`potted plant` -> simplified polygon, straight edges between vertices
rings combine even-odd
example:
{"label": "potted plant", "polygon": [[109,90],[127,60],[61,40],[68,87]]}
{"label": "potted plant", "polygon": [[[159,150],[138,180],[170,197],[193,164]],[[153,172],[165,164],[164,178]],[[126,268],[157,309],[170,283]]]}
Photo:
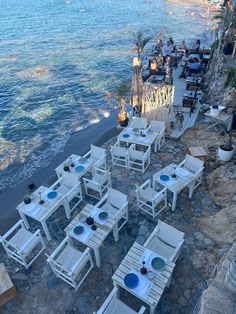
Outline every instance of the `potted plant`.
{"label": "potted plant", "polygon": [[126,97],[129,89],[127,84],[124,82],[123,82],[117,87],[116,88],[116,92],[115,96],[113,93],[113,96],[118,103],[119,103],[120,109],[119,113],[118,114],[118,123],[121,125],[119,126],[126,127],[128,124],[129,120],[128,113],[126,110]]}
{"label": "potted plant", "polygon": [[227,140],[225,144],[220,145],[220,147],[218,149],[218,153],[219,159],[226,162],[231,160],[233,156],[235,149],[235,145],[232,144],[232,137],[230,133]]}

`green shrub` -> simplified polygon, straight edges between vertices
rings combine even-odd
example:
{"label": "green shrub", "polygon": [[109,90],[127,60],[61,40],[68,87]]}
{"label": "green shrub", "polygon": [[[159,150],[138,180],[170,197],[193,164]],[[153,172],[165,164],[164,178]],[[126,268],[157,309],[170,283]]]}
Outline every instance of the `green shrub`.
{"label": "green shrub", "polygon": [[219,44],[219,39],[216,40],[216,41],[212,43],[211,48],[212,49],[217,49],[217,48]]}
{"label": "green shrub", "polygon": [[225,87],[232,86],[230,87],[236,88],[236,68],[230,67],[228,71],[227,77],[225,83]]}

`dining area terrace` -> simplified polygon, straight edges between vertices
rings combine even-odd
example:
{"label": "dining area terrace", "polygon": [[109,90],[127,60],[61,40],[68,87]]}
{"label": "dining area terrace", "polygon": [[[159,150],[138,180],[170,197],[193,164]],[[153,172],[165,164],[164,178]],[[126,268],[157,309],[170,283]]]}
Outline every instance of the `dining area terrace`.
{"label": "dining area terrace", "polygon": [[[66,214],[63,203],[50,212],[46,219],[51,238],[46,240],[44,230],[36,219],[29,217],[30,232],[34,233],[39,227],[44,243],[43,250],[37,258],[28,269],[6,256],[1,249],[0,254],[22,298],[22,302],[18,305],[26,314],[28,308],[32,308],[31,304],[33,299],[33,309],[40,312],[47,308],[52,311],[56,308],[58,313],[63,313],[68,309],[82,313],[90,313],[102,311],[109,304],[116,304],[127,307],[133,311],[145,310],[152,313],[160,311],[164,313],[175,310],[192,309],[200,294],[202,281],[208,276],[210,270],[197,266],[196,262],[203,263],[196,255],[203,245],[205,238],[198,240],[200,247],[195,245],[194,239],[198,239],[199,225],[193,224],[193,220],[203,216],[207,216],[218,210],[208,195],[204,173],[201,184],[193,191],[191,200],[188,195],[189,190],[184,188],[185,183],[178,192],[178,198],[173,198],[172,184],[160,179],[162,175],[170,176],[170,181],[177,179],[172,177],[173,173],[162,170],[172,164],[176,165],[175,172],[178,177],[178,187],[182,177],[187,186],[191,181],[184,170],[178,170],[183,166],[188,152],[187,147],[179,142],[169,139],[164,141],[159,149],[155,150],[155,145],[150,146],[150,163],[143,174],[136,170],[128,167],[120,167],[112,164],[111,153],[111,147],[120,139],[124,148],[134,143],[128,143],[123,135],[128,130],[124,130],[118,137],[114,137],[101,147],[106,153],[106,167],[103,160],[101,166],[108,176],[110,171],[111,181],[102,195],[86,195],[83,183],[90,178],[99,181],[92,169],[88,169],[82,179],[82,174],[75,171],[79,160],[87,157],[79,156],[71,161],[70,156],[62,165],[62,174],[59,179],[71,174],[80,183],[83,195],[81,200],[70,213],[70,219]],[[136,190],[137,186],[141,187],[145,180],[151,180],[152,186],[155,180],[162,182],[161,189],[166,189],[166,202],[163,209],[154,218],[139,207]],[[160,246],[156,252],[151,240],[162,221],[177,232],[184,234],[184,240],[175,253],[171,252],[165,255]],[[67,272],[68,283],[60,277],[62,272],[68,271],[68,266],[55,275],[55,268],[62,263],[68,263],[66,257],[67,252],[74,252],[85,268],[74,268],[78,274],[85,274],[81,282],[74,284],[72,279]],[[43,206],[59,202],[60,194],[51,200],[47,200],[52,185],[45,184],[46,191],[39,194],[39,190],[35,189],[37,204],[41,197],[44,201]],[[133,287],[129,288],[129,274],[138,276],[140,284],[147,286],[146,294],[140,296]],[[120,270],[124,271],[123,264],[127,259],[132,262],[121,279]],[[156,272],[154,258],[159,258],[157,264],[165,265],[162,271]],[[17,305],[13,301],[7,304],[3,312],[10,311]],[[203,199],[207,200],[208,205],[203,211],[201,204]],[[79,199],[72,199],[70,208],[74,207]],[[143,266],[147,269],[148,275],[142,275],[141,270]],[[151,125],[149,120],[141,132]],[[174,201],[175,211],[171,210]],[[172,233],[164,231],[165,236]],[[94,220],[89,222],[89,216]],[[186,282],[183,277],[189,277]],[[50,303],[52,297],[54,302]]]}

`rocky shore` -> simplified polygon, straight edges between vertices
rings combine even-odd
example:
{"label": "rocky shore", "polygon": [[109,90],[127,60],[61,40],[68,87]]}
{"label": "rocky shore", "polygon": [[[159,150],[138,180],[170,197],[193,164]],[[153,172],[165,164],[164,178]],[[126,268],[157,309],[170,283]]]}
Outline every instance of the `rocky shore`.
{"label": "rocky shore", "polygon": [[[172,213],[170,208],[161,213],[159,218],[182,231],[185,232],[185,242],[175,268],[170,288],[165,291],[157,307],[157,312],[163,313],[192,313],[216,265],[224,255],[228,252],[236,237],[236,206],[234,197],[236,193],[236,185],[232,184],[236,175],[235,156],[231,163],[223,164],[217,159],[215,148],[219,139],[219,135],[213,131],[202,132],[202,115],[195,127],[186,132],[179,141],[168,139],[158,154],[152,154],[151,165],[142,177],[136,172],[111,166],[109,157],[108,164],[112,173],[112,186],[128,195],[130,216],[129,221],[121,231],[119,242],[115,243],[112,236],[108,237],[101,249],[101,255],[102,265],[101,269],[94,268],[77,293],[65,283],[55,277],[46,261],[46,257],[42,255],[32,266],[29,271],[7,258],[1,249],[0,258],[6,266],[17,289],[21,296],[21,302],[17,304],[14,300],[2,309],[2,313],[62,313],[91,313],[99,308],[112,288],[112,275],[135,240],[142,244],[157,224],[137,210],[135,195],[135,183],[140,184],[162,168],[172,162],[178,163],[182,161],[188,151],[189,145],[207,145],[208,160],[205,165],[203,182],[195,192],[192,200],[188,199],[187,191],[183,191],[178,198],[176,211]],[[69,224],[62,210],[58,210],[49,220],[48,226],[54,239],[47,246],[46,252],[49,254],[65,236],[63,229]],[[137,299],[125,294],[121,297],[134,308],[138,307]],[[115,136],[102,146],[109,149],[109,145],[117,141]],[[38,226],[32,222],[32,230],[36,230]],[[79,207],[79,211],[85,205],[84,201]],[[95,203],[90,198],[86,201]]]}

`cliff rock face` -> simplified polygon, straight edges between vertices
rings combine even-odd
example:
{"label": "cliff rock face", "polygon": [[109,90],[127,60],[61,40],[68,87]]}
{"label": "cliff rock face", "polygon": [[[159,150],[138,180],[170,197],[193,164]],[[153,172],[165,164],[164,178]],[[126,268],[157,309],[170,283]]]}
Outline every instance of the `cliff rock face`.
{"label": "cliff rock face", "polygon": [[207,238],[211,239],[216,243],[218,247],[222,247],[225,245],[232,245],[236,239],[236,203],[235,205],[229,206],[226,207],[210,217],[198,219],[198,223],[200,224],[203,229],[204,234]]}
{"label": "cliff rock face", "polygon": [[211,62],[210,68],[205,76],[205,80],[204,84],[205,88],[205,93],[201,101],[208,104],[217,104],[222,105],[226,107],[226,112],[230,114],[236,112],[236,90],[230,86],[225,89],[225,82],[227,78],[228,72],[228,68],[232,66],[232,57],[228,58],[221,53],[218,57],[215,53]]}
{"label": "cliff rock face", "polygon": [[231,262],[235,258],[236,254],[236,242],[230,250],[227,255],[223,258],[221,262],[217,273],[214,279],[208,281],[209,285],[207,289],[204,291],[199,304],[198,305],[197,314],[217,314],[215,313],[223,314],[221,313],[230,314],[236,314],[236,299],[235,295],[226,287],[225,282],[225,276]]}
{"label": "cliff rock face", "polygon": [[195,125],[193,128],[189,129],[181,136],[180,141],[188,147],[193,146],[200,146],[205,147],[203,148],[207,150],[209,148],[217,149],[217,148],[220,144],[220,137],[218,133],[210,131],[206,131],[204,130],[208,127],[208,123],[200,123],[202,124]]}
{"label": "cliff rock face", "polygon": [[209,192],[215,203],[221,207],[225,207],[233,205],[236,205],[236,165],[231,164],[227,164],[217,168],[208,175],[207,180],[209,188]]}

